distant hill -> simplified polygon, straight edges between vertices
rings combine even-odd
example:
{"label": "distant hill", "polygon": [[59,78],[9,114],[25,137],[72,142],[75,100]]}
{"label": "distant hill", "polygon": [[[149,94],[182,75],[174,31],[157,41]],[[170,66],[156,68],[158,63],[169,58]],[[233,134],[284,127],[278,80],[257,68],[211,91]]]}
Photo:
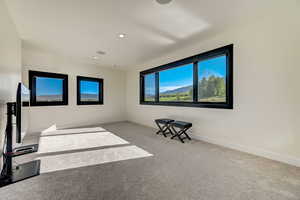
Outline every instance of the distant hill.
{"label": "distant hill", "polygon": [[62,101],[62,95],[39,95],[36,97],[37,101],[49,101],[47,102],[56,101]]}
{"label": "distant hill", "polygon": [[180,93],[187,93],[194,87],[191,85],[189,86],[182,87],[175,89],[171,90],[167,90],[167,91],[161,93],[161,94],[170,95]]}
{"label": "distant hill", "polygon": [[[44,101],[49,102],[58,101],[62,101],[62,95],[41,95],[37,96],[37,101]],[[98,95],[96,94],[88,94],[84,93],[82,94],[81,95],[81,99],[85,101],[97,101],[98,99]]]}
{"label": "distant hill", "polygon": [[96,94],[92,94],[82,93],[81,96],[81,100],[88,101],[97,101],[98,99],[98,95]]}

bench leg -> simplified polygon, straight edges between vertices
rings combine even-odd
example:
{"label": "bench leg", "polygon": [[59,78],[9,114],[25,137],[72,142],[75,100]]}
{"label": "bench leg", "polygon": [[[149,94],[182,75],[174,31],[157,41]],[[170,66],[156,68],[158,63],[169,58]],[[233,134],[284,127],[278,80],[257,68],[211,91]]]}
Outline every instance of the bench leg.
{"label": "bench leg", "polygon": [[185,133],[186,139],[187,137],[190,141],[191,140],[190,136],[185,132],[190,128],[188,128],[184,130],[183,133],[184,135]]}
{"label": "bench leg", "polygon": [[181,135],[183,134],[185,135],[187,139],[191,140],[191,139],[187,133],[186,132],[190,127],[189,128],[185,128],[178,131],[176,131],[176,130],[172,125],[171,128],[174,132],[175,134],[170,138],[172,139],[176,137],[178,137],[179,140],[183,143],[184,143],[184,139],[186,138],[182,138]]}
{"label": "bench leg", "polygon": [[159,127],[159,131],[156,132],[156,134],[162,133],[164,136],[165,137],[167,137],[166,133],[167,135],[167,132],[165,131],[169,130],[171,134],[172,134],[172,133],[169,128],[169,125],[168,124],[164,124],[162,127],[159,123],[156,122],[157,126]]}
{"label": "bench leg", "polygon": [[184,133],[189,140],[191,140],[190,136],[186,133]]}
{"label": "bench leg", "polygon": [[169,134],[173,135],[173,132],[170,128],[170,124],[167,125],[167,129],[169,132],[167,133],[171,133]]}
{"label": "bench leg", "polygon": [[157,134],[159,134],[161,132],[161,128],[159,124],[160,123],[155,122],[159,129],[156,133]]}
{"label": "bench leg", "polygon": [[176,137],[178,137],[179,140],[183,143],[184,143],[183,139],[180,137],[182,130],[178,131],[176,131],[176,130],[172,125],[171,128],[174,132],[174,135],[170,138],[173,139]]}

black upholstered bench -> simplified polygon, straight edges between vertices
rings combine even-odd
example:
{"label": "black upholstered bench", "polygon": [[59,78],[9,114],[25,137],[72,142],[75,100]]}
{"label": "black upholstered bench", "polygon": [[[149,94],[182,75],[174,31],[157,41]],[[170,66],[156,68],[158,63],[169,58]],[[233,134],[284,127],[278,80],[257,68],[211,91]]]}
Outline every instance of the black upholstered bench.
{"label": "black upholstered bench", "polygon": [[155,122],[157,125],[159,129],[159,130],[156,134],[162,133],[166,138],[167,136],[167,134],[172,134],[173,136],[173,134],[170,128],[170,124],[175,121],[171,119],[156,119]]}
{"label": "black upholstered bench", "polygon": [[[174,135],[170,138],[172,139],[176,137],[178,137],[179,140],[183,143],[184,143],[184,139],[188,139],[191,140],[191,139],[187,133],[186,132],[188,129],[192,127],[192,123],[180,121],[175,121],[170,124],[170,127]],[[182,138],[181,136],[183,134],[187,137]],[[177,128],[178,130],[175,129]]]}

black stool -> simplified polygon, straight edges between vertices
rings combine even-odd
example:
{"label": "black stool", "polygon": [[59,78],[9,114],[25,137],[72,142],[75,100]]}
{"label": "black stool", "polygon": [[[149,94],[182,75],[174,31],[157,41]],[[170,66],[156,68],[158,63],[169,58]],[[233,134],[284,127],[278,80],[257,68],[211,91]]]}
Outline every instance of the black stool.
{"label": "black stool", "polygon": [[162,133],[166,138],[167,136],[167,134],[172,134],[173,136],[173,134],[170,128],[170,123],[174,122],[174,120],[170,119],[156,119],[155,122],[157,125],[159,129],[159,130],[156,134]]}
{"label": "black stool", "polygon": [[[180,121],[175,121],[171,123],[170,126],[174,134],[171,138],[172,139],[176,137],[178,137],[181,142],[184,143],[184,139],[186,139],[186,138],[190,140],[191,140],[191,139],[187,133],[186,132],[188,129],[192,127],[192,123]],[[181,136],[183,134],[187,137],[182,138]],[[175,127],[179,129],[179,131],[176,130]]]}

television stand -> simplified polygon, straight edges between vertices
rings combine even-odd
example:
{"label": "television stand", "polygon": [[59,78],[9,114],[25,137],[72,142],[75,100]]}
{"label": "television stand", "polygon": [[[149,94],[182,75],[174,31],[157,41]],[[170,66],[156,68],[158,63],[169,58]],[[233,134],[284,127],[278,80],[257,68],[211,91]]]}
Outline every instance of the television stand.
{"label": "television stand", "polygon": [[13,149],[12,156],[14,157],[28,154],[37,152],[38,150],[38,144],[32,144],[34,145],[29,145],[18,147]]}
{"label": "television stand", "polygon": [[36,176],[38,176],[40,173],[40,160],[35,160],[25,163],[21,164],[15,167],[16,168],[12,170],[12,173],[7,175],[7,176],[0,179],[0,187],[1,187],[18,182],[19,181]]}
{"label": "television stand", "polygon": [[[13,131],[12,124],[12,117],[14,113],[15,109],[15,103],[7,103],[7,121],[5,134],[6,140],[6,147],[3,153],[3,168],[1,172],[0,181],[0,187],[2,187],[31,177],[36,176],[40,174],[40,160],[36,160],[21,164],[17,166],[13,170],[12,160],[14,156],[15,158],[14,152],[12,146],[12,135]],[[25,151],[16,151],[23,153],[22,155],[26,154],[25,152],[31,151],[34,149],[33,148],[28,146],[26,147],[24,145],[23,149],[25,147]]]}

